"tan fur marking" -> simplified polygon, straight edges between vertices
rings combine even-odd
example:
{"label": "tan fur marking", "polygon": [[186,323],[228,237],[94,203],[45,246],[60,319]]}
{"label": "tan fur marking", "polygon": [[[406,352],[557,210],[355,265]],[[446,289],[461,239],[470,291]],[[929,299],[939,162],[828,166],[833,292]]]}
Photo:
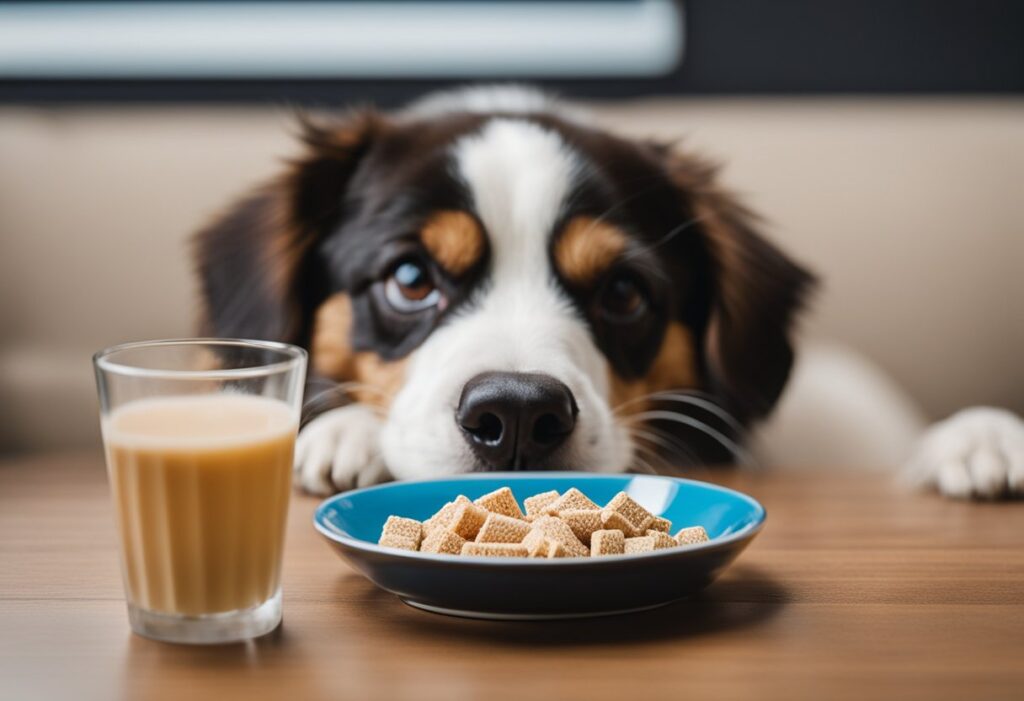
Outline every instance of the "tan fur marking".
{"label": "tan fur marking", "polygon": [[[682,323],[672,322],[667,326],[661,347],[646,376],[633,380],[625,380],[612,371],[610,372],[611,403],[614,407],[654,392],[698,387],[695,358],[695,351],[691,332]],[[623,413],[628,415],[642,412],[649,408],[648,401],[635,401],[624,408]]]}
{"label": "tan fur marking", "polygon": [[337,293],[324,302],[317,310],[311,344],[312,367],[320,375],[341,382],[354,381],[367,386],[356,386],[348,392],[359,402],[384,408],[388,407],[404,381],[405,361],[385,361],[373,352],[356,352],[352,349],[349,338],[352,321],[351,301],[346,293]]}
{"label": "tan fur marking", "polygon": [[329,298],[317,309],[311,345],[311,357],[314,370],[323,376],[334,379],[352,378],[353,353],[349,340],[352,318],[351,302],[347,294],[339,293]]}
{"label": "tan fur marking", "polygon": [[563,230],[556,243],[554,255],[556,264],[559,270],[566,279],[580,286],[587,286],[595,282],[601,274],[607,271],[626,247],[627,237],[621,230],[613,225],[589,217],[579,216],[572,219]]}
{"label": "tan fur marking", "polygon": [[360,352],[354,356],[354,379],[368,387],[357,387],[350,392],[361,402],[386,408],[391,404],[394,397],[401,388],[405,378],[406,360],[388,361],[384,360],[374,353],[368,352]]}
{"label": "tan fur marking", "polygon": [[444,210],[432,215],[420,232],[421,241],[432,257],[451,275],[458,276],[470,270],[482,257],[484,250],[484,239],[483,234],[476,220],[466,212],[454,210]]}

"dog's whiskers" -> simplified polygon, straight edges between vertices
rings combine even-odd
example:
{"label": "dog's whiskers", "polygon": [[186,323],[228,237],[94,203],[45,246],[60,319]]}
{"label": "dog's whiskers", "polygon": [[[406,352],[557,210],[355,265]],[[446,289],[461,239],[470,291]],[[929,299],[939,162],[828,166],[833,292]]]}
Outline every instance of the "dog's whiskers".
{"label": "dog's whiskers", "polygon": [[669,466],[668,456],[675,456],[680,455],[690,461],[687,466],[696,465],[700,462],[692,451],[681,443],[673,439],[669,434],[660,432],[656,428],[648,426],[646,430],[635,427],[629,429],[630,436],[635,440],[644,440],[660,447],[666,454],[661,458]]}
{"label": "dog's whiskers", "polygon": [[738,463],[745,465],[754,465],[751,454],[734,441],[705,422],[688,415],[676,411],[662,410],[651,410],[634,415],[628,418],[626,422],[627,427],[631,427],[635,422],[644,423],[653,420],[660,420],[673,422],[693,428],[705,434],[727,450]]}
{"label": "dog's whiskers", "polygon": [[712,414],[727,424],[731,430],[742,436],[746,432],[744,427],[734,416],[719,405],[712,397],[706,393],[694,390],[668,390],[655,392],[624,401],[613,408],[613,414],[618,417],[623,415],[622,411],[627,407],[646,401],[661,402],[676,402],[698,407]]}
{"label": "dog's whiskers", "polygon": [[660,474],[654,466],[638,451],[642,451],[646,454],[658,457],[656,453],[646,448],[640,444],[634,444],[635,449],[633,456],[633,461],[630,468],[647,474],[658,475]]}
{"label": "dog's whiskers", "polygon": [[[650,474],[661,475],[673,472],[667,460],[656,451],[640,443],[635,443],[633,447],[635,451],[633,455],[635,468],[644,468],[644,471]],[[652,460],[656,460],[658,464],[657,468],[652,464]],[[635,469],[632,465],[629,469],[633,470]]]}

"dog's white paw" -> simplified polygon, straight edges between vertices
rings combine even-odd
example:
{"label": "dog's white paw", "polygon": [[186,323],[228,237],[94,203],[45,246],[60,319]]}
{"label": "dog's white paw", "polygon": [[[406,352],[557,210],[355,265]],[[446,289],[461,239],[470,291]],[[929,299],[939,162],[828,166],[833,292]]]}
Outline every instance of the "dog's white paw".
{"label": "dog's white paw", "polygon": [[381,420],[371,407],[355,404],[329,411],[313,420],[303,428],[297,439],[295,459],[295,483],[304,490],[314,494],[324,495],[347,489],[375,484],[388,478],[379,447]]}
{"label": "dog's white paw", "polygon": [[993,498],[1005,495],[1024,495],[1024,422],[1012,413],[1001,409],[978,407],[964,410],[933,426],[924,434],[907,469],[908,477],[919,486],[935,486],[945,495],[957,498]]}

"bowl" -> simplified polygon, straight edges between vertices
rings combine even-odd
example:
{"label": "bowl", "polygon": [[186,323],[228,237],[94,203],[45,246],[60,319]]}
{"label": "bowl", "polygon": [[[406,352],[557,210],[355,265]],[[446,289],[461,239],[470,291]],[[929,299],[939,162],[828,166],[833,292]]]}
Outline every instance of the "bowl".
{"label": "bowl", "polygon": [[[756,536],[765,521],[766,510],[752,497],[717,485],[685,479],[644,475],[601,475],[571,472],[519,473],[470,474],[418,481],[397,482],[342,493],[324,501],[314,514],[314,526],[343,558],[379,587],[393,593],[409,605],[432,612],[476,618],[519,620],[584,617],[638,611],[665,605],[699,592],[716,578]],[[525,497],[554,489],[562,492],[574,486],[600,505],[622,490],[650,511],[673,522],[673,532],[682,527],[700,525],[707,530],[709,542],[639,554],[585,558],[540,559],[468,557],[415,552],[380,546],[376,542],[389,514],[424,520],[461,493],[472,499],[508,485],[521,505]]]}

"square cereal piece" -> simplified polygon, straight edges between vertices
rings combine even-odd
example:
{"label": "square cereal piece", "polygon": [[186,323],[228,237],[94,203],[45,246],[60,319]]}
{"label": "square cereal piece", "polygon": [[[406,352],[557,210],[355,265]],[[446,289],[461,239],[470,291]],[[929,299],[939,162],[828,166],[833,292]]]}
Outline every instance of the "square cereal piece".
{"label": "square cereal piece", "polygon": [[391,515],[385,523],[378,544],[387,547],[391,547],[414,551],[418,550],[422,540],[423,532],[422,524],[417,520]]}
{"label": "square cereal piece", "polygon": [[474,501],[475,504],[491,512],[522,520],[524,516],[510,488],[506,486],[484,495]]}
{"label": "square cereal piece", "polygon": [[624,554],[630,554],[652,552],[656,549],[655,544],[655,538],[652,536],[643,536],[639,537],[625,538],[624,543]]}
{"label": "square cereal piece", "polygon": [[527,549],[529,557],[546,557],[547,555],[549,541],[542,531],[531,529],[521,543]]}
{"label": "square cereal piece", "polygon": [[671,530],[671,521],[661,517],[655,516],[647,529],[662,532],[668,534]]}
{"label": "square cereal piece", "polygon": [[467,540],[475,539],[490,513],[484,509],[468,501],[458,505],[447,528]]}
{"label": "square cereal piece", "polygon": [[527,517],[541,514],[546,507],[559,498],[559,494],[556,489],[537,494],[524,500],[525,512]]}
{"label": "square cereal piece", "polygon": [[472,503],[468,498],[463,495],[458,495],[454,501],[448,502],[436,513],[423,523],[424,533],[425,537],[431,531],[438,527],[443,529],[447,527],[451,521],[457,508],[462,504],[467,503]]}
{"label": "square cereal piece", "polygon": [[522,545],[527,548],[528,556],[534,558],[543,558],[547,557],[551,547],[557,543],[547,538],[541,530],[531,530],[522,542]]}
{"label": "square cereal piece", "polygon": [[462,547],[466,540],[457,534],[449,530],[442,528],[434,528],[423,540],[420,548],[421,552],[457,555],[461,553]]}
{"label": "square cereal piece", "polygon": [[561,496],[546,507],[543,511],[550,515],[557,515],[566,510],[599,510],[601,507],[588,498],[579,490],[575,488],[570,488]]}
{"label": "square cereal piece", "polygon": [[465,556],[508,557],[527,557],[528,553],[527,548],[521,544],[517,543],[488,543],[467,542],[462,545],[461,554]]}
{"label": "square cereal piece", "polygon": [[548,545],[547,556],[549,559],[554,558],[570,557],[570,555],[562,543],[548,539]]}
{"label": "square cereal piece", "polygon": [[621,530],[598,530],[593,533],[591,537],[591,556],[618,555],[624,553],[625,536]]}
{"label": "square cereal piece", "polygon": [[412,539],[394,535],[382,535],[378,543],[382,546],[414,551],[419,551],[419,543]]}
{"label": "square cereal piece", "polygon": [[539,530],[546,537],[562,544],[569,556],[589,556],[589,550],[576,536],[569,525],[560,519],[549,516],[544,516],[535,520],[532,525],[532,529]]}
{"label": "square cereal piece", "polygon": [[487,514],[485,520],[476,536],[476,543],[521,543],[530,531],[531,523],[492,512],[485,512]]}
{"label": "square cereal piece", "polygon": [[620,492],[603,508],[605,512],[609,511],[616,512],[629,522],[636,534],[644,534],[655,517],[624,492]]}
{"label": "square cereal piece", "polygon": [[384,528],[381,529],[381,537],[388,535],[395,535],[413,540],[420,541],[423,536],[423,525],[415,519],[402,518],[401,516],[389,516],[384,523]]}
{"label": "square cereal piece", "polygon": [[675,536],[675,539],[679,545],[690,545],[707,542],[709,539],[705,530],[702,526],[694,526],[681,529]]}
{"label": "square cereal piece", "polygon": [[553,558],[568,557],[569,555],[562,543],[551,539],[544,536],[543,532],[539,530],[531,530],[522,544],[527,549],[529,557],[534,558]]}
{"label": "square cereal piece", "polygon": [[651,529],[646,532],[646,536],[654,538],[655,548],[657,550],[676,547],[680,544],[669,534]]}
{"label": "square cereal piece", "polygon": [[623,516],[616,511],[602,510],[601,513],[602,528],[608,530],[617,530],[623,533],[627,537],[632,537],[644,534],[637,531],[629,521]]}
{"label": "square cereal piece", "polygon": [[570,526],[573,532],[580,541],[586,545],[590,544],[591,536],[594,532],[603,528],[601,517],[601,512],[598,510],[567,510],[560,512],[559,517]]}

